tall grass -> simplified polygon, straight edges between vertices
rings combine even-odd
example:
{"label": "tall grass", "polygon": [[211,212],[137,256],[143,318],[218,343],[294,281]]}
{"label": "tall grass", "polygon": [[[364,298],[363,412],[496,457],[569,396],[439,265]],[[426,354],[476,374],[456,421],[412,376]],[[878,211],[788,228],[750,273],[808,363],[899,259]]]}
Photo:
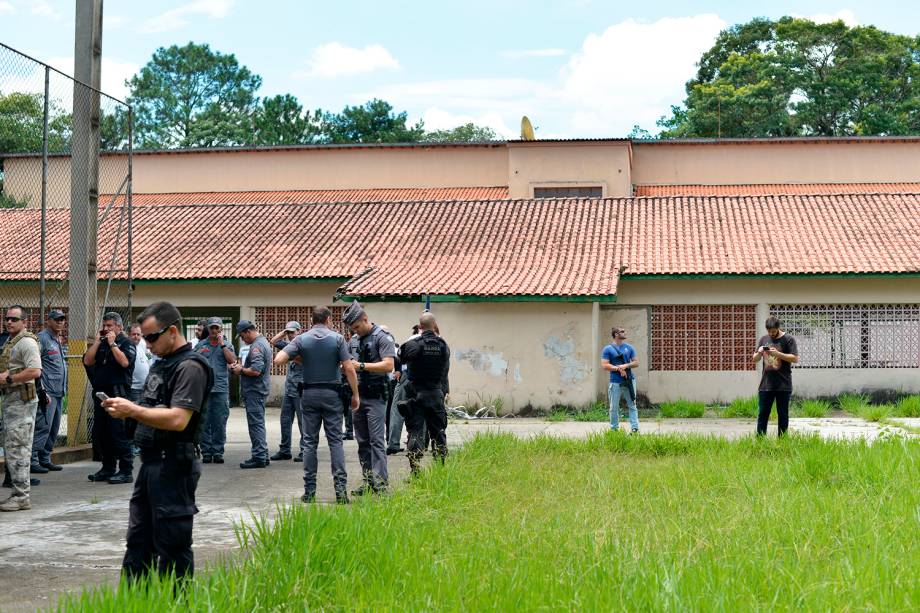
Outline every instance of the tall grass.
{"label": "tall grass", "polygon": [[838,396],[837,402],[840,409],[852,415],[859,415],[869,403],[869,399],[867,395],[861,394],[855,394],[849,393]]}
{"label": "tall grass", "polygon": [[920,417],[920,395],[914,395],[901,398],[895,405],[891,416],[900,417],[906,417],[915,418]]}
{"label": "tall grass", "polygon": [[723,408],[720,413],[721,417],[734,418],[740,417],[747,418],[753,418],[757,417],[759,409],[759,401],[757,396],[743,397],[734,399],[728,406]]}
{"label": "tall grass", "polygon": [[64,599],[61,609],[98,612],[167,611],[371,610],[414,611],[646,610],[650,611],[837,610],[908,611],[920,608],[920,531],[917,526],[920,503],[920,441],[896,438],[871,444],[802,437],[730,440],[684,436],[628,436],[612,432],[579,441],[543,437],[524,441],[505,435],[480,436],[412,484],[385,498],[362,500],[348,507],[296,505],[281,509],[275,522],[257,521],[240,530],[243,555],[197,577],[175,596],[169,579],[114,590],[103,588]]}
{"label": "tall grass", "polygon": [[805,399],[795,403],[792,408],[791,415],[798,417],[822,418],[827,416],[830,412],[831,408],[831,404],[829,401],[817,399]]}
{"label": "tall grass", "polygon": [[705,402],[692,401],[681,398],[673,402],[662,403],[660,406],[660,416],[664,418],[700,418],[705,414],[706,408]]}

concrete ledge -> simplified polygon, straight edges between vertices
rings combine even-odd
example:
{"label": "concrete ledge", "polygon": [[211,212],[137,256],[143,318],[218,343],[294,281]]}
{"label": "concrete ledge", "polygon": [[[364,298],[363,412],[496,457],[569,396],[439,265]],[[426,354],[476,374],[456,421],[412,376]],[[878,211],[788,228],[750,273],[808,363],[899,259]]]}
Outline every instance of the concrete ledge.
{"label": "concrete ledge", "polygon": [[[92,444],[85,444],[81,445],[60,447],[53,450],[51,459],[53,463],[60,464],[66,464],[88,460],[92,458]],[[5,470],[5,461],[0,459],[0,471]]]}

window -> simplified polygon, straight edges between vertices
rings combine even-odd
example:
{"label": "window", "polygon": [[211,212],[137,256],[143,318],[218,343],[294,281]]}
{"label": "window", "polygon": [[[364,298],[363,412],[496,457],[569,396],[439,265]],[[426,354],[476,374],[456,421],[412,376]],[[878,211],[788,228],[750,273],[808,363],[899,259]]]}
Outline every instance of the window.
{"label": "window", "polygon": [[561,198],[599,198],[603,197],[603,188],[600,186],[582,186],[580,187],[575,186],[571,187],[534,187],[534,199]]}
{"label": "window", "polygon": [[[283,329],[288,321],[297,321],[305,330],[311,328],[312,307],[255,307],[253,322],[261,333],[269,340],[276,334]],[[336,306],[330,307],[331,315],[328,324],[330,328],[337,331],[345,336],[346,340],[351,338],[351,333],[342,321],[342,317],[346,307]],[[286,371],[286,366],[273,367],[272,375],[284,375]]]}
{"label": "window", "polygon": [[731,371],[752,370],[754,365],[750,357],[756,342],[756,305],[668,305],[653,307],[651,311],[651,370],[666,371]]}
{"label": "window", "polygon": [[800,355],[797,368],[920,368],[920,304],[871,304],[866,305],[771,305],[770,312],[781,320],[783,329],[795,337]]}

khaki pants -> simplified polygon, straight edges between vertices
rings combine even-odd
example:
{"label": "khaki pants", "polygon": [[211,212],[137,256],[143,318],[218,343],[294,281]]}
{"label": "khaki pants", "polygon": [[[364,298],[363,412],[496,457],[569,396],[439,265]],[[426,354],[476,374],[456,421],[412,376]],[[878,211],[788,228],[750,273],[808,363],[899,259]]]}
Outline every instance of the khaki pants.
{"label": "khaki pants", "polygon": [[17,391],[12,393],[1,396],[3,429],[0,441],[4,450],[6,465],[12,479],[12,498],[28,498],[30,494],[30,472],[34,427],[38,403],[37,399],[25,402],[21,401]]}

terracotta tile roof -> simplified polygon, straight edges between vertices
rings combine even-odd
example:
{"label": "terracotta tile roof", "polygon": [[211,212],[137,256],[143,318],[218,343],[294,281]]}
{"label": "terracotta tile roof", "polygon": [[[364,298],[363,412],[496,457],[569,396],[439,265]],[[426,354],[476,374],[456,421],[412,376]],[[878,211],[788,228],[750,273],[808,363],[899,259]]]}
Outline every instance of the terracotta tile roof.
{"label": "terracotta tile roof", "polygon": [[[615,294],[619,275],[903,273],[920,273],[920,195],[878,194],[814,196],[699,197],[568,200],[239,205],[145,206],[135,208],[135,278],[155,280],[207,278],[309,278],[352,279],[344,288],[352,295],[390,295],[444,294],[588,296]],[[0,280],[35,279],[38,265],[39,210],[0,210],[0,227],[17,237],[0,256]],[[49,278],[65,274],[69,234],[69,210],[48,210]],[[117,215],[111,214],[99,231],[99,267],[105,269],[117,226]],[[784,249],[773,248],[764,239],[767,223],[781,227],[788,237]],[[354,228],[344,237],[343,224]],[[218,221],[203,226],[202,218]]]}
{"label": "terracotta tile roof", "polygon": [[690,184],[682,185],[636,185],[634,191],[635,197],[692,196],[740,196],[796,194],[805,195],[835,194],[884,193],[920,193],[920,183],[810,183],[806,184],[759,184],[713,185]]}
{"label": "terracotta tile roof", "polygon": [[[172,206],[214,204],[291,204],[341,202],[386,202],[409,201],[476,200],[499,200],[508,198],[508,186],[493,186],[489,187],[398,188],[355,189],[345,190],[310,190],[176,193],[133,194],[132,201],[134,206]],[[101,206],[111,203],[112,195],[102,195],[99,199]],[[115,202],[119,204],[124,200],[120,196]]]}

